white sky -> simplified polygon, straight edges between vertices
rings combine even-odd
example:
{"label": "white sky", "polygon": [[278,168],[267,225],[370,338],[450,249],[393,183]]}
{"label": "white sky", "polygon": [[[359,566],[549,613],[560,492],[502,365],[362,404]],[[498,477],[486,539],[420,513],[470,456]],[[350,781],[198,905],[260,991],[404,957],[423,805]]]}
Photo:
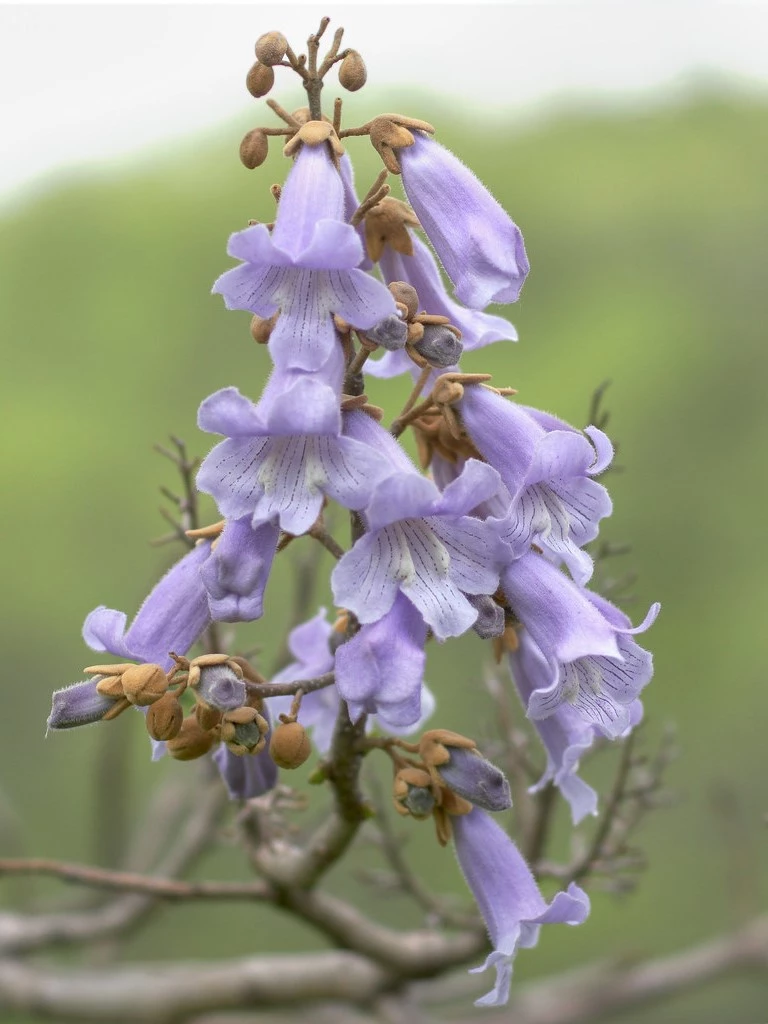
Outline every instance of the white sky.
{"label": "white sky", "polygon": [[[673,94],[706,76],[732,78],[768,90],[768,3],[601,3],[524,3],[453,4],[439,3],[338,4],[112,5],[0,5],[0,199],[61,167],[104,160],[211,127],[243,112],[251,102],[242,84],[253,55],[252,44],[262,31],[280,27],[298,50],[322,13],[347,27],[346,43],[363,51],[373,85],[412,84],[471,101],[466,94],[515,115],[554,98],[591,98],[606,101],[644,99],[647,90]],[[477,55],[474,69],[462,55],[467,47]],[[290,71],[272,92],[278,99]]]}

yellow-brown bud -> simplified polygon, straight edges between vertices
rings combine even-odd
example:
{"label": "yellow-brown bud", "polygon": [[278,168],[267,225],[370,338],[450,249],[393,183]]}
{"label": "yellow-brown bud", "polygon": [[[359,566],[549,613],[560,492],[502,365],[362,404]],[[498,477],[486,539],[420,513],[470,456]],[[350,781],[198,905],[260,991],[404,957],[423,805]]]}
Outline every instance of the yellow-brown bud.
{"label": "yellow-brown bud", "polygon": [[183,761],[193,760],[202,756],[208,752],[214,744],[215,738],[213,733],[202,729],[195,714],[191,714],[183,719],[179,733],[167,742],[168,753],[175,759]]}
{"label": "yellow-brown bud", "polygon": [[302,765],[308,758],[311,752],[311,745],[305,729],[299,722],[286,722],[276,726],[273,730],[270,742],[269,751],[272,760],[280,767],[286,769],[295,769]]}
{"label": "yellow-brown bud", "polygon": [[254,169],[262,164],[266,160],[268,153],[268,138],[262,129],[257,128],[248,132],[242,139],[239,152],[241,161],[246,168]]}
{"label": "yellow-brown bud", "polygon": [[389,289],[394,298],[397,303],[401,303],[406,309],[407,315],[406,319],[410,319],[418,313],[419,303],[419,299],[418,294],[413,286],[405,282],[400,281],[396,281],[389,284]]}
{"label": "yellow-brown bud", "polygon": [[274,84],[275,77],[273,68],[267,64],[261,63],[257,61],[250,69],[246,78],[246,86],[250,94],[256,98],[260,98],[266,95],[271,89]]}
{"label": "yellow-brown bud", "polygon": [[222,713],[217,709],[204,702],[199,700],[195,706],[195,714],[200,725],[203,730],[208,731],[214,728],[221,721]]}
{"label": "yellow-brown bud", "polygon": [[146,724],[149,735],[157,741],[169,741],[178,735],[182,725],[183,717],[183,711],[180,703],[173,693],[167,693],[149,707],[146,718]]}
{"label": "yellow-brown bud", "polygon": [[339,82],[344,89],[351,92],[357,91],[365,85],[367,78],[367,72],[365,64],[360,54],[354,50],[350,50],[341,63],[338,74]]}
{"label": "yellow-brown bud", "polygon": [[263,65],[272,66],[280,63],[286,55],[288,44],[286,37],[280,31],[270,31],[260,36],[255,45],[255,54],[257,58]]}
{"label": "yellow-brown bud", "polygon": [[122,674],[121,679],[123,691],[127,699],[132,703],[139,706],[147,706],[160,699],[168,689],[168,681],[165,673],[159,665],[146,663],[141,665],[132,666]]}
{"label": "yellow-brown bud", "polygon": [[279,313],[275,313],[271,318],[265,318],[255,315],[252,318],[250,326],[251,335],[256,342],[260,344],[267,344],[278,319]]}

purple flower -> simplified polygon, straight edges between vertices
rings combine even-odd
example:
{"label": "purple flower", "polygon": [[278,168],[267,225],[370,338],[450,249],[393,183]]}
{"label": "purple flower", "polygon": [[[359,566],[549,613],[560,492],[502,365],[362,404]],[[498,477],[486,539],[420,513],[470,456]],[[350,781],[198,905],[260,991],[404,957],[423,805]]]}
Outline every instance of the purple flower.
{"label": "purple flower", "polygon": [[[419,309],[431,314],[445,316],[462,332],[461,342],[465,352],[475,350],[499,340],[517,340],[517,333],[514,327],[503,318],[463,307],[448,295],[433,255],[426,245],[409,232],[413,246],[413,256],[407,256],[386,245],[379,262],[385,282],[404,281],[414,286],[419,297]],[[371,375],[383,378],[414,370],[413,361],[403,352],[384,354],[380,359],[367,361],[366,369]]]}
{"label": "purple flower", "polygon": [[475,807],[469,814],[452,817],[454,843],[462,872],[484,918],[494,949],[481,967],[474,969],[472,973],[482,972],[493,966],[496,970],[496,982],[493,990],[476,1002],[476,1006],[495,1006],[507,1004],[514,957],[519,948],[531,948],[538,943],[540,925],[549,923],[580,924],[588,917],[590,907],[588,895],[572,882],[566,892],[559,892],[549,904],[543,898],[532,873],[513,842],[488,814]]}
{"label": "purple flower", "polygon": [[99,722],[105,713],[114,706],[115,700],[101,695],[97,689],[97,683],[101,677],[97,676],[88,680],[71,685],[54,692],[52,699],[52,707],[47,723],[47,729],[61,730]]}
{"label": "purple flower", "polygon": [[356,327],[369,329],[396,310],[393,297],[385,286],[358,268],[364,254],[357,230],[344,221],[345,186],[325,144],[318,147],[303,145],[284,185],[272,234],[263,223],[231,235],[227,252],[244,263],[224,273],[214,284],[213,291],[222,294],[228,308],[245,309],[267,318],[279,310],[280,315],[268,344],[276,366],[283,369],[318,370],[339,346],[331,314],[337,314]]}
{"label": "purple flower", "polygon": [[494,526],[468,514],[499,487],[498,474],[489,466],[470,459],[461,475],[441,493],[434,483],[412,470],[396,471],[375,487],[365,513],[367,531],[335,566],[331,579],[335,602],[353,611],[362,624],[377,622],[391,609],[399,591],[408,598],[440,640],[466,632],[479,615],[465,595],[494,594],[498,584],[498,569],[505,547],[494,532]]}
{"label": "purple flower", "polygon": [[100,606],[88,615],[83,626],[83,639],[92,650],[103,651],[124,659],[158,664],[167,671],[171,666],[170,650],[183,654],[192,647],[211,621],[207,592],[202,581],[200,570],[211,554],[211,542],[200,542],[174,565],[155,587],[144,601],[130,626],[126,628],[126,613]]}
{"label": "purple flower", "polygon": [[599,520],[611,513],[612,504],[606,489],[592,478],[607,466],[613,450],[605,435],[594,427],[586,428],[596,447],[582,434],[566,424],[556,429],[547,429],[528,411],[483,386],[466,386],[459,407],[464,425],[474,444],[486,460],[497,469],[512,498],[504,538],[516,556],[524,553],[534,543],[566,564],[577,583],[585,584],[592,574],[592,559],[580,547],[597,537]]}
{"label": "purple flower", "polygon": [[623,735],[632,723],[632,708],[642,689],[652,678],[652,656],[635,642],[631,635],[647,629],[655,619],[660,606],[653,604],[642,624],[634,629],[623,613],[598,595],[579,588],[542,556],[529,552],[506,567],[502,574],[502,587],[514,613],[534,640],[549,667],[549,682],[539,686],[530,697],[527,712],[531,719],[546,719],[565,703],[575,709],[585,721],[599,727],[610,739]]}
{"label": "purple flower", "polygon": [[[546,752],[547,758],[546,769],[540,780],[530,788],[530,792],[538,792],[551,781],[558,787],[570,806],[573,824],[577,825],[585,816],[597,814],[598,796],[594,789],[577,776],[580,759],[591,747],[599,730],[587,722],[568,703],[562,703],[553,714],[543,719],[535,719],[533,723]],[[509,655],[510,668],[523,706],[527,707],[533,692],[547,688],[551,681],[551,668],[526,630],[520,630],[518,650]]]}
{"label": "purple flower", "polygon": [[414,145],[398,150],[404,188],[408,199],[455,288],[458,299],[473,309],[483,309],[491,302],[507,303],[516,301],[529,269],[521,232],[499,204],[465,165],[445,148],[424,134],[414,131]]}
{"label": "purple flower", "polygon": [[269,754],[268,744],[257,754],[234,755],[223,742],[217,747],[212,756],[232,800],[246,800],[260,795],[274,788],[277,783],[278,775],[277,767]]}
{"label": "purple flower", "polygon": [[340,647],[336,653],[337,686],[340,694],[348,705],[350,716],[354,722],[363,714],[376,714],[381,724],[390,731],[413,729],[431,713],[431,708],[423,708],[423,677],[426,660],[424,649],[428,629],[420,612],[403,593],[398,593],[388,611],[377,620],[362,626],[358,633]]}
{"label": "purple flower", "polygon": [[309,529],[319,516],[325,494],[351,510],[364,507],[375,483],[387,469],[376,452],[364,444],[341,435],[341,413],[334,389],[311,377],[288,375],[280,399],[264,398],[257,407],[234,388],[226,388],[206,398],[200,407],[198,421],[201,429],[227,436],[205,459],[197,475],[197,488],[213,495],[223,515],[230,519],[251,518],[254,526],[278,517],[284,531],[300,535]]}
{"label": "purple flower", "polygon": [[[344,221],[350,222],[360,206],[360,201],[355,186],[353,164],[346,152],[339,160],[339,170],[341,177],[344,191],[343,210]],[[364,220],[355,229],[360,240],[362,257],[358,267],[363,270],[367,271],[372,269],[373,265],[366,252]]]}
{"label": "purple flower", "polygon": [[[341,697],[347,702],[350,716],[356,721],[362,713],[377,714],[377,719],[369,721],[369,728],[377,724],[389,732],[407,734],[420,728],[434,709],[434,698],[422,681],[426,629],[420,615],[410,605],[412,616],[401,612],[399,620],[393,611],[376,625],[363,627],[353,638],[337,648],[335,658],[331,648],[333,631],[323,608],[314,618],[292,630],[289,636],[289,648],[295,660],[272,679],[274,684],[319,676],[336,669],[337,684],[306,694],[302,699],[300,721],[312,734],[313,744],[324,755],[330,748]],[[291,696],[277,696],[268,699],[273,716],[288,712],[292,701]],[[384,636],[388,621],[394,631]],[[394,644],[403,645],[398,651],[391,648]],[[380,690],[383,696],[380,702],[375,698]],[[396,631],[402,619],[404,628]]]}
{"label": "purple flower", "polygon": [[212,618],[217,621],[250,621],[261,617],[263,610],[263,596],[279,537],[278,520],[273,519],[252,527],[248,517],[227,521],[210,556],[200,568],[201,577],[207,591]]}

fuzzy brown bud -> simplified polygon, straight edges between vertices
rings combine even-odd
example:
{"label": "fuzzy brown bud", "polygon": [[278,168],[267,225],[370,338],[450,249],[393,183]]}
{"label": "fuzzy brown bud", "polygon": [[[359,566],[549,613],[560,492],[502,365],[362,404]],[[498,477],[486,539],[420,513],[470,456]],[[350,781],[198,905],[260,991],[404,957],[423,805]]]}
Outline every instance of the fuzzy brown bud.
{"label": "fuzzy brown bud", "polygon": [[414,287],[406,282],[396,281],[389,284],[389,290],[393,296],[396,302],[401,304],[406,307],[407,315],[407,320],[412,318],[418,313],[419,307],[419,297]]}
{"label": "fuzzy brown bud", "polygon": [[260,344],[268,344],[273,330],[278,318],[279,313],[275,313],[271,318],[265,318],[255,315],[252,318],[250,326],[251,335],[256,342]]}
{"label": "fuzzy brown bud", "polygon": [[269,748],[269,752],[272,759],[279,767],[286,769],[298,768],[307,760],[311,752],[310,741],[303,726],[298,722],[286,722],[276,726],[273,730]]}
{"label": "fuzzy brown bud", "polygon": [[122,688],[126,698],[133,704],[140,706],[147,706],[160,699],[167,690],[168,686],[168,681],[165,673],[159,665],[146,663],[141,665],[132,666],[123,673],[121,677]]}
{"label": "fuzzy brown bud", "polygon": [[264,65],[272,66],[280,63],[286,55],[288,44],[286,37],[280,31],[270,31],[260,36],[255,45],[255,54],[258,60]]}
{"label": "fuzzy brown bud", "polygon": [[202,756],[208,752],[214,744],[215,738],[213,733],[202,729],[195,715],[191,714],[183,719],[179,733],[173,738],[167,741],[167,751],[175,759],[183,761],[193,760]]}
{"label": "fuzzy brown bud", "polygon": [[257,128],[248,132],[242,139],[239,152],[241,161],[246,168],[254,169],[262,164],[266,160],[268,153],[268,139],[263,130]]}
{"label": "fuzzy brown bud", "polygon": [[261,63],[257,61],[250,69],[246,78],[246,86],[250,94],[256,98],[260,98],[268,94],[274,84],[275,77],[273,68],[267,64]]}
{"label": "fuzzy brown bud", "polygon": [[338,75],[340,85],[348,91],[355,92],[362,88],[365,84],[367,80],[367,72],[365,64],[360,54],[354,50],[350,50],[341,63]]}
{"label": "fuzzy brown bud", "polygon": [[182,708],[175,695],[171,693],[167,693],[149,707],[146,718],[147,731],[152,738],[158,741],[169,741],[179,734],[184,716]]}
{"label": "fuzzy brown bud", "polygon": [[219,724],[222,718],[222,712],[199,699],[195,706],[195,714],[200,725],[204,731],[209,731]]}

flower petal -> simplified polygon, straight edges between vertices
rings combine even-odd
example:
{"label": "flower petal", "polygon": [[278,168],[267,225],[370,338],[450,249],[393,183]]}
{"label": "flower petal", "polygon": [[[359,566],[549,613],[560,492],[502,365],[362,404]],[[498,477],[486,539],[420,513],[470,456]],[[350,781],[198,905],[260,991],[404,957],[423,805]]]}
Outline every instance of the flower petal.
{"label": "flower petal", "polygon": [[395,600],[399,587],[400,580],[412,570],[410,555],[404,539],[396,530],[382,529],[364,534],[336,565],[331,576],[331,584],[336,604],[351,610],[362,623],[375,622],[388,612]]}

